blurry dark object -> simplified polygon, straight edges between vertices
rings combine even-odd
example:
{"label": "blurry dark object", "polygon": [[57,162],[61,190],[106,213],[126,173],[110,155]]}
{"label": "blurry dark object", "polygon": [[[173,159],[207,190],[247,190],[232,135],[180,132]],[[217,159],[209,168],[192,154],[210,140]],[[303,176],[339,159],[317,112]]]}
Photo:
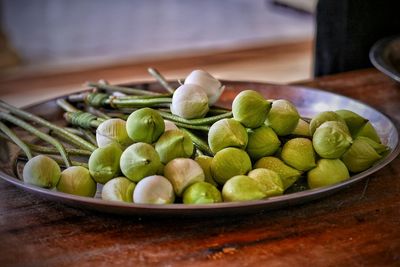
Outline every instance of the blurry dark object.
{"label": "blurry dark object", "polygon": [[369,56],[372,63],[376,68],[396,81],[400,82],[400,36],[396,36],[394,37],[389,37],[381,40],[376,43],[371,49]]}
{"label": "blurry dark object", "polygon": [[3,69],[16,66],[20,63],[20,59],[17,54],[8,42],[5,35],[2,31],[0,26],[0,70]]}
{"label": "blurry dark object", "polygon": [[2,22],[2,10],[3,12],[2,6],[2,2],[0,2],[0,70],[18,65],[21,61],[19,57],[8,41],[6,36],[4,32],[3,33]]}
{"label": "blurry dark object", "polygon": [[318,1],[319,0],[274,0],[273,3],[274,4],[280,6],[286,7],[303,12],[309,13],[313,14],[315,12],[315,8]]}
{"label": "blurry dark object", "polygon": [[374,43],[382,38],[400,34],[400,1],[396,0],[371,0],[367,1],[363,0],[320,0],[317,5],[316,12],[316,37],[315,52],[314,75],[319,76],[347,71],[364,68],[372,66],[368,56],[370,50]]}

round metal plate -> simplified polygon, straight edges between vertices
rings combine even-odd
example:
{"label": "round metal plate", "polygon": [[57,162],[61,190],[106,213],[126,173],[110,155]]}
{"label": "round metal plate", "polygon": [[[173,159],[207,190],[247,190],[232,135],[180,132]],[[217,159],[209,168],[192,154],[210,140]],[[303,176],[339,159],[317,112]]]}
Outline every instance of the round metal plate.
{"label": "round metal plate", "polygon": [[[111,213],[138,215],[158,215],[173,216],[177,215],[190,216],[216,216],[257,212],[263,210],[275,209],[298,204],[324,197],[359,181],[376,172],[392,161],[400,153],[399,134],[394,123],[386,116],[372,107],[350,98],[329,92],[303,87],[272,85],[258,83],[222,81],[227,87],[218,104],[229,108],[233,99],[243,89],[256,89],[269,99],[276,99],[283,98],[292,101],[296,106],[303,117],[311,117],[317,113],[328,110],[349,109],[370,120],[376,129],[383,143],[390,147],[390,153],[369,169],[353,176],[348,180],[335,185],[279,196],[257,201],[236,202],[202,205],[171,204],[167,205],[149,205],[124,203],[105,201],[99,198],[100,186],[95,198],[82,197],[61,193],[54,190],[49,190],[26,184],[18,178],[15,166],[15,160],[18,150],[13,144],[0,140],[0,177],[5,180],[23,189],[50,199],[81,208],[86,208]],[[54,99],[31,106],[27,110],[56,123],[62,124],[62,112],[57,106]],[[157,84],[142,84],[136,86],[142,86],[151,90],[160,90]]]}

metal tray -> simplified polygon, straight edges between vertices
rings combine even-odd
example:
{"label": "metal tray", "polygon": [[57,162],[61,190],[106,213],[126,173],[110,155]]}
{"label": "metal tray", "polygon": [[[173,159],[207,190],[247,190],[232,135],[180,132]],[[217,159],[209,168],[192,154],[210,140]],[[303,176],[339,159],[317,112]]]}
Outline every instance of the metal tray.
{"label": "metal tray", "polygon": [[395,80],[395,81],[400,82],[400,36],[393,36],[395,37],[390,37],[380,40],[373,45],[369,53],[369,57],[373,65],[379,70],[383,73]]}
{"label": "metal tray", "polygon": [[[376,172],[392,161],[400,153],[399,134],[394,123],[386,116],[374,108],[356,100],[336,94],[311,88],[279,85],[271,85],[260,83],[221,81],[226,85],[226,89],[217,105],[230,107],[233,99],[243,89],[256,89],[269,99],[276,99],[283,98],[292,101],[297,107],[302,116],[311,118],[316,113],[328,110],[349,109],[369,119],[376,129],[384,144],[389,145],[391,152],[369,169],[353,176],[348,180],[335,185],[288,194],[257,201],[235,202],[201,205],[172,204],[166,205],[150,205],[105,201],[98,198],[100,186],[95,198],[81,197],[41,188],[23,183],[18,177],[18,168],[15,167],[18,150],[16,146],[0,139],[0,177],[22,189],[49,199],[80,208],[86,208],[109,213],[133,215],[189,216],[219,216],[231,214],[242,214],[287,207],[327,196],[364,179],[371,174]],[[26,108],[27,110],[58,124],[63,124],[62,112],[57,106],[54,100],[49,100]],[[151,83],[149,84],[138,84],[134,86],[141,86],[150,90],[160,90],[158,84]]]}

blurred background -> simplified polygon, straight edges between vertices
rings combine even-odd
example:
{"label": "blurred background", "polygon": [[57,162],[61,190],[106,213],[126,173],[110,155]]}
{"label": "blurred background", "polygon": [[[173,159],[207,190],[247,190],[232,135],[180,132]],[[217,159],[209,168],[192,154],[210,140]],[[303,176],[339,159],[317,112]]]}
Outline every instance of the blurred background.
{"label": "blurred background", "polygon": [[[307,79],[312,76],[312,59],[314,28],[314,13],[316,0],[201,0],[119,0],[115,1],[99,0],[34,0],[0,0],[0,21],[1,25],[0,48],[0,81],[9,82],[41,76],[46,77],[50,76],[65,75],[64,86],[69,85],[74,86],[82,82],[83,74],[87,79],[100,78],[93,74],[93,70],[107,69],[102,78],[115,82],[124,82],[139,79],[149,79],[146,69],[149,65],[159,68],[168,79],[181,78],[194,69],[201,68],[220,78],[242,80],[256,80],[275,83],[284,83]],[[3,96],[7,97],[10,88],[0,88]],[[33,82],[33,88],[40,87]],[[72,75],[79,72],[80,76]]]}

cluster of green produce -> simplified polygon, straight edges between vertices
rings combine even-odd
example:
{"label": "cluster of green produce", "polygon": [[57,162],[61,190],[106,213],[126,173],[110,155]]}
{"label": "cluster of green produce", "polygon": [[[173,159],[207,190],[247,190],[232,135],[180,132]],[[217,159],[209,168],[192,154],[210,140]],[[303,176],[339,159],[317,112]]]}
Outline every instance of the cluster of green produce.
{"label": "cluster of green produce", "polygon": [[[219,81],[204,71],[194,70],[177,89],[173,90],[158,73],[152,70],[170,94],[155,93],[131,88],[112,86],[104,82],[92,85],[99,89],[118,91],[117,95],[98,93],[87,94],[77,100],[73,96],[69,100],[77,103],[74,107],[62,99],[58,102],[66,111],[65,118],[71,124],[79,127],[86,138],[52,125],[48,122],[2,103],[2,107],[27,120],[32,120],[54,130],[60,136],[77,147],[68,149],[56,139],[40,132],[25,122],[5,112],[0,112],[0,118],[12,122],[55,146],[62,157],[66,168],[62,171],[54,159],[45,154],[45,149],[34,158],[30,150],[41,151],[38,147],[30,146],[13,134],[1,121],[0,128],[6,136],[20,146],[29,160],[23,170],[24,182],[47,188],[55,188],[61,192],[90,197],[95,196],[97,184],[103,184],[101,197],[106,200],[150,204],[168,204],[172,203],[203,204],[227,201],[242,201],[263,199],[295,191],[332,185],[349,179],[351,174],[364,171],[372,166],[388,152],[388,147],[382,144],[373,126],[368,120],[349,110],[323,111],[309,120],[302,119],[293,103],[285,99],[267,100],[258,91],[244,90],[235,97],[231,111],[213,107],[225,88]],[[69,156],[74,153],[88,156],[87,164],[70,161]],[[92,107],[88,113],[75,108],[83,103]],[[121,95],[121,92],[134,92],[133,96]],[[95,138],[89,134],[95,131]]]}

